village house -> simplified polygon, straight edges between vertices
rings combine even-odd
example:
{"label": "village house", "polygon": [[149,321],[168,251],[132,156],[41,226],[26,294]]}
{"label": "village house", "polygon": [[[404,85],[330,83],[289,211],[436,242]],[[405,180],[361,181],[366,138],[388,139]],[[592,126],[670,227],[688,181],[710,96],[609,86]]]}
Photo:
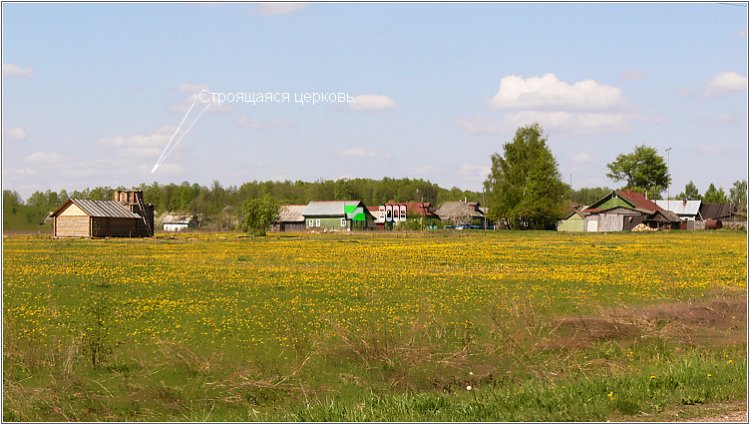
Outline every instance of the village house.
{"label": "village house", "polygon": [[278,219],[272,224],[272,231],[304,231],[306,227],[305,224],[304,211],[307,205],[285,205],[280,208]]}
{"label": "village house", "polygon": [[580,221],[583,220],[583,232],[603,232],[628,231],[642,223],[652,228],[679,228],[680,219],[675,213],[665,210],[642,194],[629,190],[618,190],[610,193],[591,205],[579,211],[570,213],[565,219],[558,223],[558,231],[576,231],[570,229],[580,229]]}
{"label": "village house", "polygon": [[58,237],[148,237],[153,236],[154,222],[154,209],[152,204],[143,204],[143,192],[138,190],[117,190],[114,194],[114,200],[92,200],[70,199],[50,215],[53,219],[53,236]]}
{"label": "village house", "polygon": [[455,201],[444,202],[434,213],[443,221],[456,226],[467,225],[476,225],[483,226],[485,218],[485,213],[478,202],[469,202],[465,201]]}
{"label": "village house", "polygon": [[406,202],[407,211],[407,215],[411,217],[419,218],[423,219],[425,223],[431,223],[440,220],[440,218],[432,208],[430,202]]}
{"label": "village house", "polygon": [[304,209],[303,214],[307,230],[330,231],[335,231],[364,230],[373,228],[374,218],[361,201],[311,201]]}
{"label": "village house", "polygon": [[166,215],[162,221],[162,227],[165,232],[177,232],[189,229],[193,229],[198,227],[198,216],[191,214],[180,214],[170,213]]}
{"label": "village house", "polygon": [[420,221],[420,226],[432,229],[436,228],[441,219],[432,208],[430,202],[406,202],[407,216],[412,219]]}
{"label": "village house", "polygon": [[653,201],[661,208],[673,212],[683,221],[688,221],[703,220],[699,213],[702,201],[698,200],[676,200],[659,200]]}

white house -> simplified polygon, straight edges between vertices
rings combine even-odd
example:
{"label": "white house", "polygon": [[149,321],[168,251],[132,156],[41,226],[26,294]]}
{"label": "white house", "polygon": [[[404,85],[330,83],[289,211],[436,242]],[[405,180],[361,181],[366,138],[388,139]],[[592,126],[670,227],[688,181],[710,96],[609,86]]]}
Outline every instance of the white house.
{"label": "white house", "polygon": [[183,214],[184,215],[170,213],[166,215],[162,222],[163,226],[163,230],[169,232],[176,232],[191,228],[197,228],[197,218],[195,215]]}

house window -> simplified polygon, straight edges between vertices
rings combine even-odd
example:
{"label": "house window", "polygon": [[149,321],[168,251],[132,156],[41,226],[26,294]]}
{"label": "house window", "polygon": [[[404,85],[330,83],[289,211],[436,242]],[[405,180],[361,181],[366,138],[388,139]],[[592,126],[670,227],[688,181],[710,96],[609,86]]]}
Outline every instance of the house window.
{"label": "house window", "polygon": [[320,219],[315,219],[315,227],[320,227]]}
{"label": "house window", "polygon": [[347,226],[347,222],[346,218],[341,218],[341,219],[340,223],[341,227],[345,227]]}
{"label": "house window", "polygon": [[314,224],[314,220],[313,219],[309,219],[308,222],[308,227],[313,227]]}

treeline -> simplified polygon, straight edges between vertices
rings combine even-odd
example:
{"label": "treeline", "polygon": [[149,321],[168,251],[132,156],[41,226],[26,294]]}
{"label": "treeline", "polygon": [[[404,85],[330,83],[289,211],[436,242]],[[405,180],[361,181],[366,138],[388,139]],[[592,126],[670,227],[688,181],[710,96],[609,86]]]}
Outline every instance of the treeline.
{"label": "treeline", "polygon": [[[321,180],[313,182],[293,181],[255,181],[236,186],[223,187],[217,180],[208,187],[194,183],[184,182],[180,184],[141,184],[137,188],[143,191],[146,202],[154,204],[157,215],[172,211],[200,214],[221,229],[233,228],[242,205],[247,201],[269,195],[281,204],[305,204],[313,200],[361,200],[367,205],[376,205],[392,201],[423,201],[438,205],[446,201],[464,200],[482,202],[482,193],[458,188],[445,189],[427,180],[404,178],[400,179],[384,178],[379,180],[359,178],[355,179]],[[96,187],[78,191],[36,191],[25,202],[18,193],[8,190],[3,190],[3,224],[5,229],[33,229],[43,224],[47,216],[69,198],[97,200],[112,200],[114,190],[125,188]]]}

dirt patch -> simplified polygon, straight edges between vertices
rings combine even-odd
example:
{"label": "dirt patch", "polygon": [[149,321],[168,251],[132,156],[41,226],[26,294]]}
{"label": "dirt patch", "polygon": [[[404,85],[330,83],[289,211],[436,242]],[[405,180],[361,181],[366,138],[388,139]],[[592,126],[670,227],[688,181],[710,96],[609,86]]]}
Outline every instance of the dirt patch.
{"label": "dirt patch", "polygon": [[716,346],[746,342],[747,298],[742,294],[732,298],[726,296],[709,300],[692,301],[633,308],[621,308],[602,311],[599,316],[573,317],[562,318],[552,323],[547,337],[540,341],[539,346],[543,349],[560,349],[583,348],[597,341],[618,339],[655,337],[682,343]]}
{"label": "dirt patch", "polygon": [[642,413],[634,416],[625,417],[609,418],[609,421],[616,422],[687,422],[710,423],[748,423],[748,414],[746,402],[742,400],[734,402],[675,407],[666,409],[660,413],[647,415]]}

